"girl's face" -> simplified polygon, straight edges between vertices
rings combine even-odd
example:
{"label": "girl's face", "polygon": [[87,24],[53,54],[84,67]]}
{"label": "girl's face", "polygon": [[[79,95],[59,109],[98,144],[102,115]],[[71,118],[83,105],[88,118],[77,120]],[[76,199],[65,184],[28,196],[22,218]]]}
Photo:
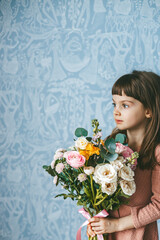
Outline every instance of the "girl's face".
{"label": "girl's face", "polygon": [[138,130],[142,128],[144,129],[146,124],[146,121],[149,116],[148,110],[146,110],[141,102],[137,100],[132,97],[127,96],[123,93],[122,92],[122,96],[118,95],[113,95],[114,117],[117,127],[120,130]]}

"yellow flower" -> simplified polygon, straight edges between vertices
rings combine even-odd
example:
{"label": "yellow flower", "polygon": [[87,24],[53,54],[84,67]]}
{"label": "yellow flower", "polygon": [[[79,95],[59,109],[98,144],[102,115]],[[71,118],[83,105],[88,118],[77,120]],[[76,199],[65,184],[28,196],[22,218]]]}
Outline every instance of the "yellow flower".
{"label": "yellow flower", "polygon": [[89,158],[89,157],[93,155],[94,154],[99,155],[100,153],[100,149],[99,148],[94,146],[92,143],[88,143],[85,150],[80,150],[79,153],[85,157],[87,161]]}
{"label": "yellow flower", "polygon": [[104,142],[101,138],[100,142],[104,147]]}

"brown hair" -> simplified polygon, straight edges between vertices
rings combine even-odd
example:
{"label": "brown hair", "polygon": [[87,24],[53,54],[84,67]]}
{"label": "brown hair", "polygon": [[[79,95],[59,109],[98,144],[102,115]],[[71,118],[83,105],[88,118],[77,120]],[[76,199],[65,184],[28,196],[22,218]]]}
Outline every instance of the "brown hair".
{"label": "brown hair", "polygon": [[[160,76],[152,72],[140,71],[134,71],[130,74],[124,75],[117,80],[114,84],[112,88],[112,94],[122,95],[122,91],[126,95],[134,98],[141,102],[146,109],[150,109],[152,116],[148,121],[146,128],[145,135],[141,146],[140,153],[139,151],[140,156],[138,160],[139,167],[142,169],[148,169],[152,167],[156,163],[155,154],[155,148],[160,142]],[[118,132],[125,133],[127,131],[121,131],[118,129],[114,129],[111,135],[113,138]]]}

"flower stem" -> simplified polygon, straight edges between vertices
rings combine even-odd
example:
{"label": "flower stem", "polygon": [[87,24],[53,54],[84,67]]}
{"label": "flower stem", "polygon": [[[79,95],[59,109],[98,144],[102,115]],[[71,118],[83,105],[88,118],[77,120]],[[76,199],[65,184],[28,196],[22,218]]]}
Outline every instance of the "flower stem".
{"label": "flower stem", "polygon": [[102,198],[99,202],[95,203],[96,207],[98,205],[105,200],[108,196],[106,193],[106,196]]}
{"label": "flower stem", "polygon": [[91,189],[93,197],[93,199],[95,199],[95,195],[93,185],[93,178],[91,174],[90,177]]}
{"label": "flower stem", "polygon": [[[67,171],[64,172],[63,170],[64,175],[66,175],[73,184],[74,182],[70,176],[67,172]],[[74,184],[74,187],[78,194],[80,194],[80,193],[76,186]]]}

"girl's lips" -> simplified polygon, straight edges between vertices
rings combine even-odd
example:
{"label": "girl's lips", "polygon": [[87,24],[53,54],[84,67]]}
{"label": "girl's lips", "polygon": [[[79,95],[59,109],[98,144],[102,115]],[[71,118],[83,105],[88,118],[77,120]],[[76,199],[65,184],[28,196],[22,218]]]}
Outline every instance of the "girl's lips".
{"label": "girl's lips", "polygon": [[115,119],[116,123],[122,123],[124,121],[120,120]]}

